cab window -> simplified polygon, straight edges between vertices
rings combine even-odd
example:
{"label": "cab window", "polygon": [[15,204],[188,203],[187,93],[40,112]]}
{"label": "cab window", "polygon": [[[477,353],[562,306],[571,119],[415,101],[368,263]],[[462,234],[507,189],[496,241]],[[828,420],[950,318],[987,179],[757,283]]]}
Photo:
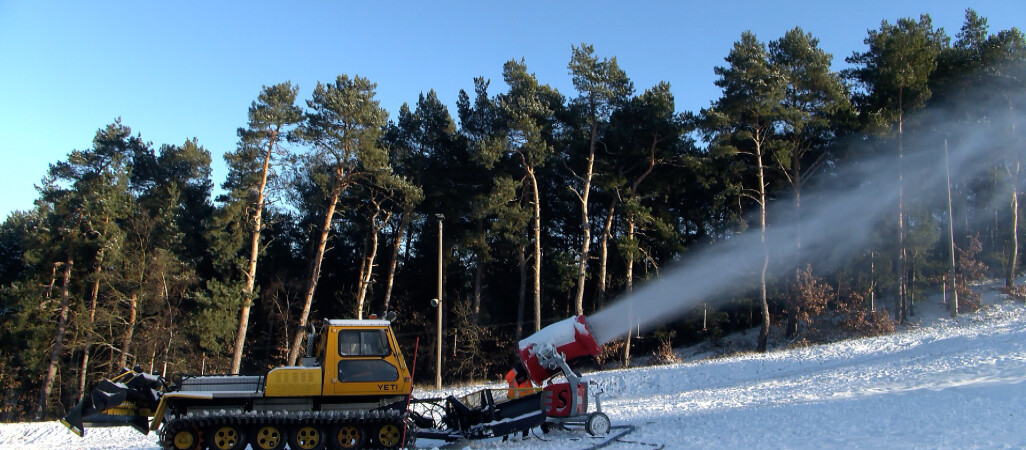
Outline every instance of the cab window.
{"label": "cab window", "polygon": [[338,338],[340,356],[366,356],[383,357],[390,355],[390,349],[387,339],[387,334],[385,330],[340,330]]}
{"label": "cab window", "polygon": [[341,360],[338,365],[339,372],[338,377],[339,381],[344,382],[371,382],[398,381],[398,369],[384,360],[378,359],[363,360],[355,359],[353,360]]}

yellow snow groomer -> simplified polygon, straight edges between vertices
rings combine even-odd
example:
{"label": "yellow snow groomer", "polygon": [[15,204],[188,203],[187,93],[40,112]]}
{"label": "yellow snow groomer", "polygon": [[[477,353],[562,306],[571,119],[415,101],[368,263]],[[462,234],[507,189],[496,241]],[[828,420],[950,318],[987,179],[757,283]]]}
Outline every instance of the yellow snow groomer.
{"label": "yellow snow groomer", "polygon": [[244,449],[248,445],[261,450],[297,449],[348,448],[397,448],[405,446],[414,438],[406,429],[406,409],[412,387],[411,376],[388,320],[327,320],[308,341],[308,356],[301,365],[274,368],[265,375],[181,375],[169,382],[158,376],[127,369],[117,377],[102,381],[61,421],[79,436],[85,432],[84,426],[132,426],[142,432],[158,431],[163,448],[183,450],[205,448],[224,450]]}

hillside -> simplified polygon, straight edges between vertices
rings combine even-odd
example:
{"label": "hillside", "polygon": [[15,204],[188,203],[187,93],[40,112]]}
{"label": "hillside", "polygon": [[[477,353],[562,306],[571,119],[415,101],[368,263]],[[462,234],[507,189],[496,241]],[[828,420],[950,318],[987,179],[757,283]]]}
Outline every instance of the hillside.
{"label": "hillside", "polygon": [[[603,406],[615,425],[633,425],[637,430],[608,448],[779,448],[1026,447],[1026,382],[1026,308],[1020,303],[1004,299],[990,286],[981,286],[986,304],[981,312],[952,319],[945,318],[939,301],[918,306],[917,322],[892,335],[760,354],[747,354],[673,365],[601,372],[591,375],[604,389]],[[0,425],[0,448],[89,448],[156,449],[155,436],[141,436],[132,430],[93,429],[81,440],[55,422]],[[470,448],[585,448],[601,442],[577,433],[556,433],[542,436],[533,435],[519,442],[484,441],[467,443]]]}

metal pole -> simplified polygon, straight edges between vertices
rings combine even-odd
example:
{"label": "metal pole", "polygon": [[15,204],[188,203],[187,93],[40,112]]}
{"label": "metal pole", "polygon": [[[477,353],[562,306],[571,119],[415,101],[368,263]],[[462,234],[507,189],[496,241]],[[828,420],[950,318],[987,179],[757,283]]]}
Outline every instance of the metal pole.
{"label": "metal pole", "polygon": [[436,348],[436,370],[435,385],[436,389],[441,389],[442,339],[442,321],[443,301],[442,294],[443,288],[442,284],[443,280],[443,245],[442,236],[444,214],[435,214],[438,221],[438,258],[437,303]]}
{"label": "metal pole", "polygon": [[703,314],[703,325],[702,332],[707,331],[707,303],[708,302],[704,303]]}
{"label": "metal pole", "polygon": [[952,285],[953,300],[950,305],[950,313],[952,317],[956,317],[958,312],[958,299],[956,277],[956,267],[955,250],[953,234],[953,226],[952,203],[951,193],[950,166],[948,158],[948,142],[945,136],[944,143],[945,160],[946,168],[947,190],[949,229],[949,252],[951,257],[950,274]]}

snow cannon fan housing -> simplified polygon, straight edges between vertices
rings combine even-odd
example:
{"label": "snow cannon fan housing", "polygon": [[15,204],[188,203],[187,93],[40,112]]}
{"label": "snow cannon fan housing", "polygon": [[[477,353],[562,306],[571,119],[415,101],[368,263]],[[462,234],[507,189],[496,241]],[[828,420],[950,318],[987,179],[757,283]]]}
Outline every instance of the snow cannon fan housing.
{"label": "snow cannon fan housing", "polygon": [[521,360],[531,379],[536,385],[540,385],[546,380],[558,374],[562,369],[552,360],[561,357],[569,363],[579,358],[589,356],[596,357],[601,354],[601,348],[594,338],[588,326],[584,314],[551,324],[519,342],[519,352]]}

